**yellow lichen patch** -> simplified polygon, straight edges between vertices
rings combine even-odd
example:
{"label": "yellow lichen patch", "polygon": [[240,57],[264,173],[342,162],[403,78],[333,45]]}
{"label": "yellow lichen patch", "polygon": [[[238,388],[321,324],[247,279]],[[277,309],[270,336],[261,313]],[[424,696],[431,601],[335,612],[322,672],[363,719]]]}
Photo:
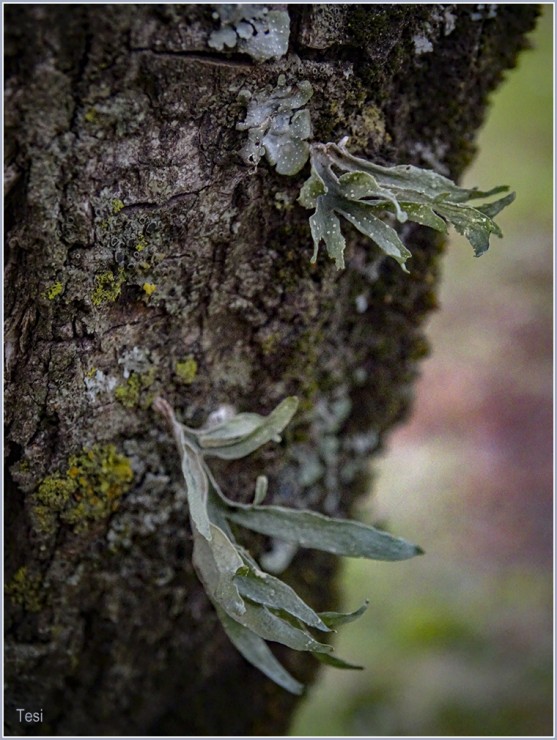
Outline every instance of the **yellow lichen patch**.
{"label": "yellow lichen patch", "polygon": [[106,302],[115,302],[120,294],[122,285],[125,280],[125,275],[124,271],[121,267],[116,276],[110,271],[97,275],[95,279],[96,286],[94,290],[91,299],[94,306],[99,306]]}
{"label": "yellow lichen patch", "polygon": [[138,242],[135,247],[136,251],[140,252],[144,250],[147,246],[146,242],[142,237]]}
{"label": "yellow lichen patch", "polygon": [[49,300],[53,300],[59,295],[63,292],[63,286],[61,282],[57,281],[57,282],[47,288],[42,294],[43,297]]}
{"label": "yellow lichen patch", "polygon": [[42,579],[40,575],[30,573],[27,566],[22,566],[15,574],[11,580],[5,587],[5,592],[12,602],[22,607],[29,612],[37,612],[41,610],[44,600],[44,596],[42,592]]}
{"label": "yellow lichen patch", "polygon": [[141,388],[140,376],[136,373],[132,373],[126,383],[119,385],[115,390],[115,398],[123,405],[128,408],[132,408],[138,405]]}
{"label": "yellow lichen patch", "polygon": [[51,534],[56,531],[59,521],[72,525],[75,532],[85,532],[92,521],[103,520],[116,510],[121,496],[129,489],[133,474],[129,460],[118,453],[113,445],[99,445],[69,458],[66,474],[56,473],[46,478],[40,485],[33,498],[31,517],[34,528],[40,533]]}
{"label": "yellow lichen patch", "polygon": [[94,367],[87,371],[85,375],[88,378],[93,378],[95,375],[97,371],[97,369],[98,368]]}
{"label": "yellow lichen patch", "polygon": [[[143,390],[151,386],[155,378],[156,369],[152,367],[147,372],[143,373],[132,372],[126,382],[118,386],[115,390],[115,398],[123,405],[128,408],[133,408],[139,405],[141,394]],[[141,404],[144,408],[150,403]]]}
{"label": "yellow lichen patch", "polygon": [[31,511],[31,519],[34,529],[44,534],[53,534],[57,528],[57,517],[69,503],[77,487],[76,482],[65,476],[57,473],[44,479],[35,494]]}
{"label": "yellow lichen patch", "polygon": [[70,499],[76,488],[76,484],[73,479],[76,475],[69,477],[55,474],[46,478],[40,485],[36,495],[39,502],[47,507],[52,511],[58,512],[63,510]]}
{"label": "yellow lichen patch", "polygon": [[144,291],[148,297],[152,295],[156,289],[156,285],[151,283],[150,283],[145,282],[142,286]]}
{"label": "yellow lichen patch", "polygon": [[91,108],[84,114],[84,118],[86,122],[90,123],[94,123],[97,119],[97,112],[95,108]]}
{"label": "yellow lichen patch", "polygon": [[112,202],[112,210],[113,214],[117,214],[125,207],[123,201],[120,199],[113,199]]}
{"label": "yellow lichen patch", "polygon": [[72,456],[69,460],[69,469],[75,476],[72,480],[78,483],[72,497],[71,505],[62,512],[60,517],[63,522],[73,525],[75,532],[84,532],[91,522],[106,518],[118,508],[120,497],[129,489],[133,474],[129,460],[118,453],[113,445],[105,446],[95,446],[89,450],[84,450],[81,455]]}
{"label": "yellow lichen patch", "polygon": [[353,145],[357,147],[365,147],[370,138],[377,148],[379,148],[392,140],[386,130],[385,118],[383,113],[380,108],[372,104],[368,104],[359,109],[359,114],[353,121],[351,125],[351,133],[350,138]]}
{"label": "yellow lichen patch", "polygon": [[185,384],[191,384],[197,375],[198,365],[194,357],[190,355],[182,361],[175,362],[175,371],[180,381]]}
{"label": "yellow lichen patch", "polygon": [[264,355],[268,356],[274,353],[278,346],[280,342],[280,336],[276,333],[272,333],[274,334],[269,334],[262,339],[261,344],[261,348]]}

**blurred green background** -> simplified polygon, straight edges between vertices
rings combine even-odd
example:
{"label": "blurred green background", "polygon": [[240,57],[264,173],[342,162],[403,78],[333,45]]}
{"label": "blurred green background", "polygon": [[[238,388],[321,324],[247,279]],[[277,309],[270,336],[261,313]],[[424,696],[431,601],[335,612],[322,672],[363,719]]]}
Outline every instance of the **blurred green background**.
{"label": "blurred green background", "polygon": [[439,310],[427,327],[433,354],[423,364],[412,419],[393,433],[386,456],[375,464],[375,493],[358,513],[365,522],[385,522],[391,532],[423,545],[426,556],[398,564],[345,560],[343,573],[344,607],[351,611],[369,597],[370,607],[362,619],[342,628],[336,640],[338,656],[366,667],[362,672],[325,669],[299,709],[290,733],[294,735],[552,735],[552,620],[552,381],[553,29],[553,7],[547,4],[531,38],[532,49],[524,52],[492,100],[491,112],[479,138],[479,154],[464,183],[484,189],[506,182],[517,192],[517,201],[497,218],[505,235],[479,260],[474,259],[467,241],[452,237],[444,261]]}

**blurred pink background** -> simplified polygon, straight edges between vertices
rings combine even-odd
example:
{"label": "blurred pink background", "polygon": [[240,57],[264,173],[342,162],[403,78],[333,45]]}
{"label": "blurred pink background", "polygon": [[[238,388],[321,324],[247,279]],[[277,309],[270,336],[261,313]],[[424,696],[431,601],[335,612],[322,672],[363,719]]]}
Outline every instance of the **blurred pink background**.
{"label": "blurred pink background", "polygon": [[343,628],[335,640],[339,656],[365,666],[363,672],[325,670],[300,711],[292,731],[294,735],[481,735],[553,735],[553,171],[553,6],[546,5],[531,45],[493,99],[491,113],[479,138],[479,155],[463,184],[487,189],[505,183],[518,193],[516,201],[498,217],[505,238],[493,238],[489,252],[476,260],[467,241],[452,234],[444,259],[439,311],[431,318],[427,333],[433,351],[423,365],[411,419],[393,433],[383,459],[374,463],[375,491],[358,515],[366,522],[382,522],[393,532],[423,546],[426,556],[398,564],[346,560],[344,570],[345,608],[354,610],[366,596],[372,603],[362,619]]}

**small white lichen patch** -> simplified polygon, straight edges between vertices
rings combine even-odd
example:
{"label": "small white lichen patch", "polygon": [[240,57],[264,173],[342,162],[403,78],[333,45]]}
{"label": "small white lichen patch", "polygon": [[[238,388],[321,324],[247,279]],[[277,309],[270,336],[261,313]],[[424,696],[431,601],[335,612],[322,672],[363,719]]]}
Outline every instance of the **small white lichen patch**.
{"label": "small white lichen patch", "polygon": [[89,401],[93,402],[100,393],[111,393],[115,388],[118,382],[116,378],[105,374],[102,370],[98,370],[91,376],[85,376],[84,381],[86,388],[86,395]]}
{"label": "small white lichen patch", "polygon": [[[457,21],[457,16],[451,11],[451,7],[437,6],[432,6],[431,17],[432,20],[438,29],[443,31],[443,36],[448,36],[455,30]],[[428,23],[426,24],[427,30],[431,30],[431,25]]]}
{"label": "small white lichen patch", "polygon": [[244,94],[244,98],[248,103],[246,118],[235,127],[239,130],[248,132],[248,140],[241,151],[241,156],[247,164],[257,165],[264,154],[270,164],[274,166],[279,174],[288,175],[297,174],[305,164],[309,155],[309,147],[307,140],[313,135],[309,111],[303,108],[314,93],[310,81],[302,81],[293,85],[286,85],[285,76],[281,75],[274,90],[267,88],[253,96]]}
{"label": "small white lichen patch", "polygon": [[124,351],[118,360],[118,364],[123,366],[123,378],[128,379],[133,371],[140,374],[145,372],[150,369],[151,364],[148,351],[144,349],[135,346],[130,350]]}
{"label": "small white lichen patch", "polygon": [[257,61],[266,61],[273,58],[278,59],[287,54],[290,29],[290,20],[288,12],[283,10],[270,10],[262,5],[223,4],[214,6],[213,18],[220,21],[220,28],[212,32],[208,41],[209,46],[219,51],[235,49],[248,54]]}
{"label": "small white lichen patch", "polygon": [[285,210],[291,210],[293,206],[293,199],[287,192],[279,191],[275,193],[274,200],[274,205],[276,209],[280,211]]}
{"label": "small white lichen patch", "polygon": [[452,13],[450,9],[446,8],[444,11],[444,35],[447,36],[451,34],[454,30],[456,26],[456,20],[457,20],[456,16]]}
{"label": "small white lichen patch", "polygon": [[487,19],[494,19],[497,15],[498,4],[476,4],[476,11],[473,11],[470,16],[472,21],[477,21]]}
{"label": "small white lichen patch", "polygon": [[363,293],[356,296],[355,300],[356,308],[357,312],[361,314],[366,312],[368,305],[368,300],[366,295]]}
{"label": "small white lichen patch", "polygon": [[433,45],[426,35],[422,33],[416,35],[412,38],[415,47],[415,51],[417,55],[421,55],[427,53],[431,53],[433,50]]}

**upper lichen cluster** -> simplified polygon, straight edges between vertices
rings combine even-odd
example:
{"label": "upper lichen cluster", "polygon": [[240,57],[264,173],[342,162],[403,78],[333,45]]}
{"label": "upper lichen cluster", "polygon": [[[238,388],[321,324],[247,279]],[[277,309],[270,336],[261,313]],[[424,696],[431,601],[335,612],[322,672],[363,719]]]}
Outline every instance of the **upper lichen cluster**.
{"label": "upper lichen cluster", "polygon": [[288,50],[290,27],[290,20],[288,12],[283,10],[270,10],[263,5],[239,4],[214,4],[213,20],[220,21],[220,28],[212,32],[208,41],[209,46],[219,51],[234,49],[249,55],[256,61],[261,62],[274,58],[281,58]]}
{"label": "upper lichen cluster", "polygon": [[237,124],[236,129],[248,132],[248,139],[241,151],[241,155],[247,164],[258,164],[264,154],[270,164],[276,167],[277,173],[285,175],[295,175],[304,167],[309,155],[309,147],[307,140],[312,136],[312,130],[309,110],[303,108],[314,94],[310,82],[306,80],[287,86],[285,76],[281,75],[275,88],[266,88],[252,96],[247,92],[242,96],[247,103],[247,112],[245,120]]}
{"label": "upper lichen cluster", "polygon": [[316,212],[309,218],[314,247],[312,262],[316,261],[320,243],[324,242],[330,257],[334,259],[338,270],[345,267],[344,254],[346,243],[340,225],[340,215],[368,238],[383,252],[394,259],[407,271],[405,263],[412,255],[387,220],[395,218],[401,223],[412,221],[445,234],[449,223],[472,244],[476,257],[488,250],[491,235],[503,236],[493,218],[515,199],[514,192],[495,201],[472,207],[467,203],[473,199],[485,198],[508,190],[507,186],[499,186],[489,191],[460,188],[452,181],[434,171],[407,165],[385,167],[350,154],[346,148],[347,137],[338,144],[315,144],[311,146],[311,176],[302,186],[299,202],[307,208],[314,208]]}

